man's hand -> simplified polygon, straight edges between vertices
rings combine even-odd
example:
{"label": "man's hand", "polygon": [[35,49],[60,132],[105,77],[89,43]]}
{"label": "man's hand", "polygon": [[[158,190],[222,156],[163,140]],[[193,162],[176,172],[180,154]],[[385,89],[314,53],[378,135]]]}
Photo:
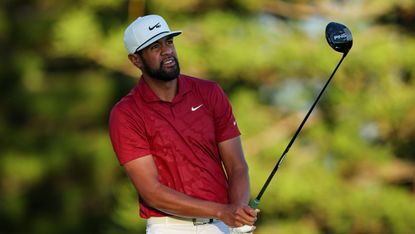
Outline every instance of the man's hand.
{"label": "man's hand", "polygon": [[257,213],[259,212],[258,208],[256,211],[247,205],[239,205],[229,204],[225,209],[223,213],[221,214],[219,218],[226,224],[230,227],[240,227],[245,225],[252,226],[253,226],[255,222],[257,219]]}

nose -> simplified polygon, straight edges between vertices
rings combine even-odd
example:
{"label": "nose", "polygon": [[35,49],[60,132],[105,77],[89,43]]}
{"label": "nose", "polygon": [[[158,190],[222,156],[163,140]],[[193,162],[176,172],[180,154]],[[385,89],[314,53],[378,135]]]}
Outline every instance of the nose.
{"label": "nose", "polygon": [[174,51],[174,47],[173,45],[168,43],[169,42],[163,42],[161,45],[161,49],[163,56],[164,54],[168,55],[172,54]]}

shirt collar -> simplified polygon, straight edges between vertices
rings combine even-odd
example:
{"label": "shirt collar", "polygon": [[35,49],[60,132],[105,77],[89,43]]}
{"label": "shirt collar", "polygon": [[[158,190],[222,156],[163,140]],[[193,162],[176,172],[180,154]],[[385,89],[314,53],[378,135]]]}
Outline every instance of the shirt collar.
{"label": "shirt collar", "polygon": [[[157,102],[162,100],[153,92],[153,91],[150,87],[145,81],[142,75],[138,83],[137,88],[138,92],[144,100],[144,101],[149,102]],[[178,92],[173,100],[173,102],[180,100],[185,94],[191,91],[191,84],[189,78],[183,75],[179,75],[178,80]]]}

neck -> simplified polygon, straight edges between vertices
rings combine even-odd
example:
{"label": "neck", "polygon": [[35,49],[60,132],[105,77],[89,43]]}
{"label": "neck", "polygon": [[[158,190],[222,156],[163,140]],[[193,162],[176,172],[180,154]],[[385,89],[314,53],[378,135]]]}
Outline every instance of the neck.
{"label": "neck", "polygon": [[171,102],[174,98],[177,93],[178,87],[178,80],[177,78],[170,81],[165,81],[159,80],[145,76],[143,76],[144,79],[149,86],[153,91],[162,101]]}

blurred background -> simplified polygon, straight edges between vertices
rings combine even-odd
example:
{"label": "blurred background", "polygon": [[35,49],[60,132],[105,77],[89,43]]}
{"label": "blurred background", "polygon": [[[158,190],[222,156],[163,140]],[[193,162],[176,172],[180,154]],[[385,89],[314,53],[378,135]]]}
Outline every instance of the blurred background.
{"label": "blurred background", "polygon": [[280,233],[314,234],[415,233],[415,2],[411,0],[197,0],[101,0],[1,0],[0,8],[0,233],[105,233],[144,233],[146,223],[139,217],[135,190],[116,160],[108,135],[108,116],[112,106],[136,84],[140,73],[128,60],[123,44],[123,32],[126,26],[138,16],[153,13],[163,15],[173,30],[183,30],[183,34],[174,39],[183,73],[217,81],[228,94],[238,121],[252,181],[252,196],[256,195],[323,85],[342,55],[329,47],[324,36],[325,27],[331,20],[347,25],[353,33],[354,45],[333,80],[262,199],[257,234]]}

